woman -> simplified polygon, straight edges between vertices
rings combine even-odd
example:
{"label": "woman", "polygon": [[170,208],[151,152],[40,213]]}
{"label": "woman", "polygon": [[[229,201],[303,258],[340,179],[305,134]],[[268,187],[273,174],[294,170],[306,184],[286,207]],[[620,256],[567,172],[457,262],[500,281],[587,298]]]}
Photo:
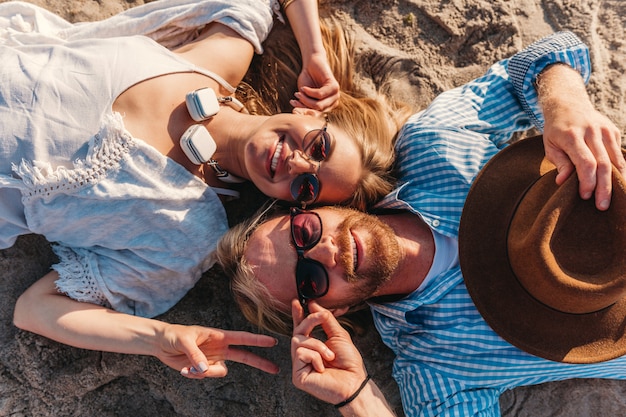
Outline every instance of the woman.
{"label": "woman", "polygon": [[[228,227],[221,198],[235,195],[231,183],[250,179],[265,195],[301,204],[349,202],[368,169],[344,162],[371,159],[354,139],[367,136],[340,122],[350,121],[340,103],[325,119],[315,109],[271,116],[250,115],[232,96],[271,25],[271,4],[258,2],[196,1],[153,2],[100,23],[65,27],[55,35],[18,33],[11,27],[2,48],[2,110],[3,126],[0,159],[0,213],[1,247],[9,247],[21,233],[38,233],[53,241],[60,262],[21,296],[15,308],[15,323],[19,327],[77,347],[157,356],[166,364],[186,372],[193,368],[204,376],[224,374],[223,359],[239,360],[270,372],[276,369],[266,361],[228,348],[239,341],[267,347],[275,342],[270,338],[247,336],[197,327],[174,326],[150,319],[172,307],[214,262],[213,252],[217,240]],[[302,52],[303,65],[296,105],[326,108],[336,100],[338,86],[329,69],[318,28],[316,3],[312,0],[288,0],[281,5],[294,25]],[[205,119],[193,101],[211,90],[216,95],[199,103],[213,110]],[[171,51],[145,36],[133,36],[139,29],[173,47]],[[36,8],[35,23],[41,26],[41,15],[62,26],[56,18]],[[13,13],[24,4],[6,3],[6,10]],[[392,152],[380,145],[386,164]]]}

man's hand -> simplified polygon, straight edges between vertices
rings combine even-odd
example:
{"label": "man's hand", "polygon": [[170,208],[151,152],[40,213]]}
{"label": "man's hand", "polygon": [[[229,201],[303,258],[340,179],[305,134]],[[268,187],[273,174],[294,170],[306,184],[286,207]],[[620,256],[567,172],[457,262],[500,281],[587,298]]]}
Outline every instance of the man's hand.
{"label": "man's hand", "polygon": [[189,378],[200,379],[207,377],[224,377],[227,373],[226,360],[242,363],[273,374],[278,373],[279,369],[274,363],[250,352],[232,347],[239,346],[272,347],[276,345],[276,339],[269,336],[238,331],[228,331],[198,326],[168,325],[160,336],[160,351],[155,354],[162,362],[175,369],[180,370],[181,374]]}
{"label": "man's hand", "polygon": [[[291,344],[292,366],[292,380],[296,387],[326,402],[334,404],[339,403],[352,395],[359,387],[367,375],[362,358],[347,332],[338,322],[331,312],[323,308],[313,301],[309,303],[310,314],[304,318],[304,311],[297,300],[292,300],[292,310],[294,329]],[[325,342],[310,336],[314,328],[320,324],[328,338]]]}
{"label": "man's hand", "polygon": [[595,109],[589,98],[580,74],[567,65],[553,65],[543,71],[537,82],[539,98],[545,120],[544,136],[544,145],[547,159],[554,163],[558,170],[557,184],[562,184],[575,170],[579,180],[579,191],[581,198],[588,199],[595,195],[596,207],[600,210],[607,210],[610,204],[612,189],[611,173],[613,164],[626,179],[626,162],[622,153],[620,132],[610,120]]}
{"label": "man's hand", "polygon": [[[366,381],[367,375],[361,355],[352,341],[349,334],[338,322],[332,313],[320,306],[314,301],[310,301],[308,305],[310,313],[306,318],[298,300],[292,300],[292,309],[294,329],[291,345],[292,365],[292,380],[296,387],[324,401],[335,404],[350,400],[338,409],[344,416],[359,417],[395,417],[383,394],[372,380]],[[327,337],[325,342],[310,336],[314,328],[319,325],[321,326]]]}

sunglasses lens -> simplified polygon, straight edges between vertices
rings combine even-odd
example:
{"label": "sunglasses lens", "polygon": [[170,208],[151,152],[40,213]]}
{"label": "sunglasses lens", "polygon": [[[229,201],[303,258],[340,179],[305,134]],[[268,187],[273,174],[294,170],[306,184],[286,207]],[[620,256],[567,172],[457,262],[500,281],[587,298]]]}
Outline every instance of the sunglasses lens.
{"label": "sunglasses lens", "polygon": [[301,203],[309,204],[314,202],[318,197],[320,185],[317,177],[311,174],[301,174],[292,181],[290,190],[293,199]]}
{"label": "sunglasses lens", "polygon": [[292,218],[291,227],[293,240],[296,246],[301,249],[307,249],[315,245],[321,239],[322,228],[320,218],[314,214],[305,212],[297,214]]}
{"label": "sunglasses lens", "polygon": [[305,135],[304,144],[304,148],[306,153],[308,157],[316,161],[322,161],[326,159],[328,155],[330,148],[330,138],[328,134],[325,130],[314,130]]}
{"label": "sunglasses lens", "polygon": [[323,267],[315,262],[307,259],[301,259],[298,263],[296,270],[296,276],[299,294],[302,298],[309,299],[322,297],[328,290],[328,278]]}

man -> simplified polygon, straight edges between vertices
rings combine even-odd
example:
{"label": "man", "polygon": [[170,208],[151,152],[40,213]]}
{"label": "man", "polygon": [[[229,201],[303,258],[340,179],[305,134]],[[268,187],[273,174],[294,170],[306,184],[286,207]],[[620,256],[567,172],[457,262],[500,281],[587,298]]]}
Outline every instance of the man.
{"label": "man", "polygon": [[[497,319],[501,309],[518,301],[496,291],[485,298],[480,289],[498,285],[499,270],[509,268],[506,232],[518,198],[516,176],[526,165],[552,173],[539,182],[577,194],[596,206],[592,214],[612,216],[607,224],[620,224],[609,208],[612,189],[616,185],[617,211],[623,209],[625,167],[618,130],[592,107],[581,78],[587,78],[589,65],[586,49],[570,34],[561,32],[492,67],[486,75],[458,89],[442,94],[422,113],[414,116],[400,133],[396,147],[400,187],[376,206],[385,212],[376,217],[336,208],[321,208],[310,211],[291,210],[290,215],[271,218],[260,225],[248,224],[232,231],[221,245],[220,263],[235,277],[232,287],[246,317],[267,328],[286,331],[290,310],[293,317],[293,381],[298,387],[326,401],[336,404],[343,415],[391,415],[391,411],[364,369],[360,355],[335,318],[367,299],[383,341],[395,352],[394,376],[399,386],[406,415],[499,415],[499,394],[513,387],[575,377],[625,378],[626,359],[612,359],[626,353],[618,314],[612,309],[611,328],[594,313],[621,299],[619,276],[606,285],[615,297],[609,301],[582,288],[582,295],[567,303],[554,303],[550,296],[569,286],[558,280],[549,288],[530,291],[552,309],[559,308],[567,318],[589,314],[596,319],[585,321],[606,330],[578,337],[569,332],[560,336],[576,339],[573,347],[549,338],[551,332],[543,332],[547,348],[527,331],[515,332]],[[544,140],[532,139],[519,144],[533,147],[533,158],[500,166],[493,177],[508,180],[495,187],[489,182],[465,202],[474,179],[490,158],[518,154],[518,144],[498,154],[509,143],[513,132],[534,126],[543,128]],[[624,245],[618,245],[619,251],[606,261],[612,269],[623,271]],[[602,300],[577,312],[572,309],[588,296]],[[321,325],[328,337],[324,342],[310,336],[316,325]],[[623,229],[601,228],[612,239],[623,235]],[[471,299],[462,274],[471,270],[470,292],[479,303]],[[543,260],[552,246],[542,244],[543,252],[527,254]],[[605,274],[589,267],[584,261],[582,270],[592,277]],[[510,320],[524,318],[528,312],[518,310],[505,316]],[[524,270],[526,257],[518,255],[515,270]],[[610,359],[604,363],[584,366],[559,362],[595,362]],[[474,215],[463,220],[460,239],[459,230],[462,209]],[[535,155],[544,148],[551,165]],[[500,199],[508,201],[508,214],[492,207],[502,208]],[[516,225],[522,236],[530,227],[524,222]],[[605,248],[597,235],[589,247]],[[487,261],[506,259],[497,269]],[[572,233],[560,240],[567,243],[576,242]],[[488,300],[501,297],[495,310]],[[240,241],[238,253],[228,243]],[[516,327],[527,329],[528,323],[523,321]],[[572,358],[562,354],[573,350]],[[500,226],[487,229],[491,222]]]}

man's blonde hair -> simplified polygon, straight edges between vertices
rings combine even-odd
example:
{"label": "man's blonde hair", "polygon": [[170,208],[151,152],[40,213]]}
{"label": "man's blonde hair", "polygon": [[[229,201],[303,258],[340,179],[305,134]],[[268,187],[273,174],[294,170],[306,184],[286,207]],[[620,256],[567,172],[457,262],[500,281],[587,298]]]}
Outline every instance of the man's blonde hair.
{"label": "man's blonde hair", "polygon": [[283,306],[272,296],[268,290],[256,277],[253,269],[244,256],[250,236],[262,224],[269,219],[279,215],[287,214],[286,210],[281,211],[275,207],[275,202],[271,202],[260,209],[257,214],[231,228],[218,243],[217,252],[217,261],[229,278],[231,290],[234,298],[244,316],[247,320],[261,329],[282,334],[290,334],[292,329],[292,321],[289,306]]}

